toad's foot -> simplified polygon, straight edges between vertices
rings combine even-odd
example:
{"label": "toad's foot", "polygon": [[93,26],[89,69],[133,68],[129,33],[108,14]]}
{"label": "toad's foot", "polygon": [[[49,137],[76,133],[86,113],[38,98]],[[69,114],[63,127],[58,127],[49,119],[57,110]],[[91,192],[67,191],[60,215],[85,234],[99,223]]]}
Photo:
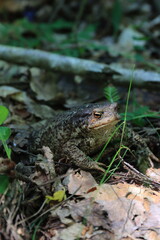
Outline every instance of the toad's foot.
{"label": "toad's foot", "polygon": [[80,163],[79,161],[78,165],[76,162],[76,165],[82,168],[90,170],[98,170],[102,172],[103,172],[107,171],[103,168],[106,168],[106,165],[102,163],[93,161],[92,159],[88,157],[85,161],[85,165],[84,163]]}

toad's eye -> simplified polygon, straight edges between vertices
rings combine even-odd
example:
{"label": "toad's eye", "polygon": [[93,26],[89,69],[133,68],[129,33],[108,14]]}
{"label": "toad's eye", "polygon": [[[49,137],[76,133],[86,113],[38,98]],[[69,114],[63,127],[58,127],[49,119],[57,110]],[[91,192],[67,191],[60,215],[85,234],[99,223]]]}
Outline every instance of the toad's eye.
{"label": "toad's eye", "polygon": [[103,111],[95,111],[94,113],[94,117],[99,119],[99,117],[100,119],[103,113]]}

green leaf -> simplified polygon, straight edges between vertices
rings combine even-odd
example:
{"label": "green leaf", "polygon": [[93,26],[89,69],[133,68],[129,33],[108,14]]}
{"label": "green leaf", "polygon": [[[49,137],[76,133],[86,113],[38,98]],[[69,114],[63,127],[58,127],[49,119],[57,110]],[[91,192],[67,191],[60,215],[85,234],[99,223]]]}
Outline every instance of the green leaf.
{"label": "green leaf", "polygon": [[86,39],[87,40],[92,39],[95,33],[96,29],[96,25],[90,24],[86,27],[86,28],[79,32],[77,38],[78,36],[78,40],[81,41],[81,39]]}
{"label": "green leaf", "polygon": [[4,106],[0,106],[0,124],[2,124],[7,118],[9,113],[8,109]]}
{"label": "green leaf", "polygon": [[8,176],[4,175],[0,175],[0,194],[3,194],[7,188],[9,184],[9,180]]}
{"label": "green leaf", "polygon": [[73,22],[67,21],[63,19],[60,19],[56,21],[52,24],[52,26],[55,30],[64,29],[62,28],[71,29],[73,25]]}
{"label": "green leaf", "polygon": [[122,6],[123,8],[121,1],[119,0],[115,0],[113,5],[112,12],[112,23],[114,31],[114,35],[116,35],[119,29],[121,21],[123,15],[123,11]]}
{"label": "green leaf", "polygon": [[118,91],[115,87],[111,86],[107,87],[104,89],[105,98],[106,97],[109,102],[114,103],[112,102],[117,102],[120,98]]}
{"label": "green leaf", "polygon": [[[150,110],[148,106],[141,106],[137,104],[132,112],[127,112],[127,116],[126,120],[128,121],[132,121],[135,124],[139,126],[144,126],[145,124],[145,118],[160,118],[160,112],[154,112]],[[125,115],[124,113],[119,114],[121,115],[122,119],[124,119]]]}
{"label": "green leaf", "polygon": [[8,140],[9,136],[10,138],[11,133],[11,129],[7,127],[0,127],[0,139],[1,141],[5,141]]}

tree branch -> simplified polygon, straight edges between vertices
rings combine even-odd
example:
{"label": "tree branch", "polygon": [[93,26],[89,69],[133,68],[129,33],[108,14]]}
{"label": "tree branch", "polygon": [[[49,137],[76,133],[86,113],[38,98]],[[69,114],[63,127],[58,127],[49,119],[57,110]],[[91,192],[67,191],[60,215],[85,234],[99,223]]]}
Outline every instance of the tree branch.
{"label": "tree branch", "polygon": [[158,88],[159,90],[160,86],[156,83],[160,81],[160,74],[152,71],[145,71],[140,69],[136,70],[122,68],[120,65],[115,65],[113,64],[109,65],[101,63],[98,63],[94,61],[81,59],[73,57],[69,57],[57,54],[49,53],[44,51],[38,50],[27,49],[23,48],[6,46],[4,45],[0,45],[0,59],[5,61],[23,65],[27,65],[31,67],[36,67],[58,72],[71,73],[71,74],[82,75],[87,76],[88,74],[90,78],[94,78],[98,79],[100,78],[106,80],[108,75],[113,75],[112,82],[120,85],[124,84],[128,84],[128,83],[133,75],[133,83],[137,86]]}
{"label": "tree branch", "polygon": [[16,47],[12,47],[3,45],[0,45],[0,59],[3,60],[14,63],[23,65],[27,65],[33,67],[43,68],[49,70],[53,70],[53,71],[70,73],[80,75],[84,75],[91,72],[92,73],[98,74],[107,73],[113,73],[114,71],[110,69],[108,65],[95,62],[90,60],[86,60],[72,57],[62,56],[64,55],[55,54],[39,50],[35,50]]}

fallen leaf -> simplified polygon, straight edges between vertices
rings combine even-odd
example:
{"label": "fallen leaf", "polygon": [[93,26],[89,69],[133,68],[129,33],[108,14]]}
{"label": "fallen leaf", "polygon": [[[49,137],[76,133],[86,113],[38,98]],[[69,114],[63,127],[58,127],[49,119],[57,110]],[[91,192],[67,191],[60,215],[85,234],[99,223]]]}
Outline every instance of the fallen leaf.
{"label": "fallen leaf", "polygon": [[[84,227],[86,227],[81,223],[74,223],[74,224],[65,229],[62,230],[59,235],[59,239],[64,240],[74,240],[80,238],[82,232]],[[54,236],[52,239],[54,240]]]}
{"label": "fallen leaf", "polygon": [[[90,189],[92,189],[97,186],[97,184],[95,180],[92,175],[88,172],[81,170],[80,173],[76,172],[78,173],[72,172],[74,173],[69,174],[69,177],[68,190],[70,194],[81,195],[82,195],[90,191]],[[79,189],[78,191],[76,190]]]}
{"label": "fallen leaf", "polygon": [[146,175],[154,181],[159,182],[160,182],[160,168],[157,169],[153,168],[148,168],[146,172]]}
{"label": "fallen leaf", "polygon": [[50,107],[46,105],[39,104],[33,101],[26,93],[26,92],[20,90],[16,88],[8,86],[4,86],[0,87],[0,97],[7,98],[5,97],[10,97],[10,98],[15,100],[18,102],[26,104],[27,108],[28,111],[34,115],[40,118],[45,119],[43,118],[48,118],[53,117],[53,116],[55,113],[55,111]]}
{"label": "fallen leaf", "polygon": [[47,196],[49,195],[45,196],[45,197],[47,201],[48,204],[50,201],[56,201],[60,202],[66,199],[65,189],[61,189],[63,190],[60,190],[54,193],[53,196]]}

